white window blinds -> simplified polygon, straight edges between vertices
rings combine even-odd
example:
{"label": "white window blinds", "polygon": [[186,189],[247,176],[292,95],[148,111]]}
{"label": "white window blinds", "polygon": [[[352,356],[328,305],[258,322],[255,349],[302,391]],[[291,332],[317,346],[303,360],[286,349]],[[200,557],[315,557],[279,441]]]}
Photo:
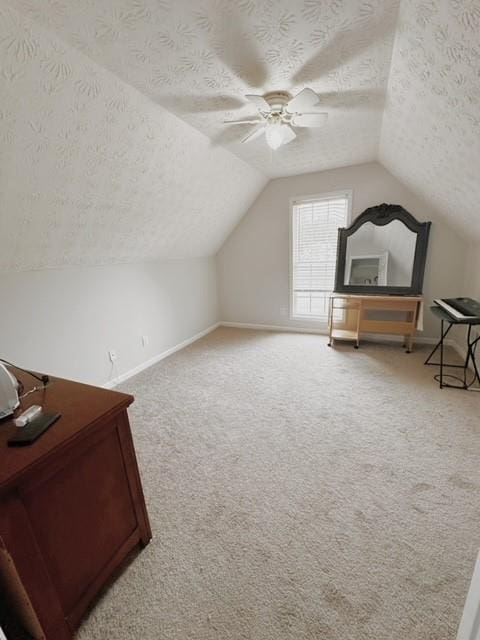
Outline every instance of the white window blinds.
{"label": "white window blinds", "polygon": [[316,318],[325,322],[328,318],[328,304],[329,294],[333,291],[335,274],[338,228],[347,226],[349,203],[349,194],[339,194],[334,196],[295,202],[293,206],[292,237],[292,316]]}

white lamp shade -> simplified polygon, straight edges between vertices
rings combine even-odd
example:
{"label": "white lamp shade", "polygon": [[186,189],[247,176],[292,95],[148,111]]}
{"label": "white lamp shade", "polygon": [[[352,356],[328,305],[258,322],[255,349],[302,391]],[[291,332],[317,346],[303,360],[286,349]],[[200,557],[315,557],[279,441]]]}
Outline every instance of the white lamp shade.
{"label": "white lamp shade", "polygon": [[283,125],[277,123],[267,125],[266,134],[266,139],[267,143],[272,150],[276,150],[283,144],[284,140],[284,136]]}
{"label": "white lamp shade", "polygon": [[267,143],[272,150],[276,150],[281,146],[290,142],[296,138],[296,134],[291,127],[285,124],[278,123],[268,124],[265,133]]}

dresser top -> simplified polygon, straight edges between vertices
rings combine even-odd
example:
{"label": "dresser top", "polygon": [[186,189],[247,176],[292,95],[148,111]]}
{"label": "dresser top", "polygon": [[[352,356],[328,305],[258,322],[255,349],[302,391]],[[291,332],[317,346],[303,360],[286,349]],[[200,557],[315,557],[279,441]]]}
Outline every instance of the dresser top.
{"label": "dresser top", "polygon": [[414,301],[423,302],[423,296],[386,295],[368,294],[361,294],[341,293],[333,292],[329,297],[336,298],[357,299],[380,300],[378,301],[391,300],[395,300]]}
{"label": "dresser top", "polygon": [[[30,406],[36,404],[41,405],[45,412],[61,413],[61,418],[31,445],[22,447],[8,447],[7,442],[16,429],[12,419],[0,421],[0,489],[14,481],[50,456],[77,439],[85,435],[89,427],[93,427],[97,421],[127,408],[133,401],[133,397],[127,394],[57,378],[51,377],[47,388],[27,395],[15,413],[16,416]],[[12,373],[25,385],[24,393],[42,384],[29,375],[13,368]]]}

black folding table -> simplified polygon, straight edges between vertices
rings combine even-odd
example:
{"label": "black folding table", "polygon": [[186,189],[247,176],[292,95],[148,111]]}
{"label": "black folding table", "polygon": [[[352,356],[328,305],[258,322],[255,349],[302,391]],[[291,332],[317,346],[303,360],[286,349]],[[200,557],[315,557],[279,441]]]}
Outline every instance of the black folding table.
{"label": "black folding table", "polygon": [[[439,306],[431,306],[430,311],[441,320],[441,335],[440,339],[426,360],[424,365],[436,366],[440,366],[440,372],[433,377],[438,381],[441,389],[445,387],[476,391],[480,391],[480,387],[473,387],[476,383],[480,384],[480,375],[475,355],[477,346],[480,340],[480,333],[475,334],[472,330],[473,327],[480,325],[480,318],[470,318],[458,319],[452,316]],[[467,351],[465,360],[463,364],[453,364],[444,362],[444,342],[453,325],[468,325],[466,340],[467,344]],[[443,372],[445,367],[450,368],[462,369],[463,373],[462,377]],[[440,362],[432,362],[433,355],[439,350],[440,352]],[[457,381],[456,383],[449,383],[444,381],[445,378]],[[470,372],[471,380],[467,380]],[[445,324],[449,325],[445,330]],[[469,369],[471,362],[472,370]]]}

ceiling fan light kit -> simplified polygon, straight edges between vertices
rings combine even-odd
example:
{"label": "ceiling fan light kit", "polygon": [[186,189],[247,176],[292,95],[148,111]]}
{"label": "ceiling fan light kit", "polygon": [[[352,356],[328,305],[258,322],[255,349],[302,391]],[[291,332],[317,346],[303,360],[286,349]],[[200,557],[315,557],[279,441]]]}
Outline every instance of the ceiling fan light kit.
{"label": "ceiling fan light kit", "polygon": [[319,97],[313,90],[306,88],[293,97],[286,91],[270,92],[262,96],[256,95],[248,95],[244,96],[257,108],[259,115],[256,119],[246,119],[230,121],[225,121],[225,124],[255,124],[260,125],[240,141],[243,143],[250,142],[265,133],[266,142],[271,149],[275,150],[297,138],[293,127],[313,128],[323,126],[329,114],[315,110],[319,105]]}
{"label": "ceiling fan light kit", "polygon": [[284,135],[283,130],[283,125],[279,123],[275,123],[271,124],[268,124],[265,134],[267,145],[273,150],[278,149],[283,143],[283,139]]}

